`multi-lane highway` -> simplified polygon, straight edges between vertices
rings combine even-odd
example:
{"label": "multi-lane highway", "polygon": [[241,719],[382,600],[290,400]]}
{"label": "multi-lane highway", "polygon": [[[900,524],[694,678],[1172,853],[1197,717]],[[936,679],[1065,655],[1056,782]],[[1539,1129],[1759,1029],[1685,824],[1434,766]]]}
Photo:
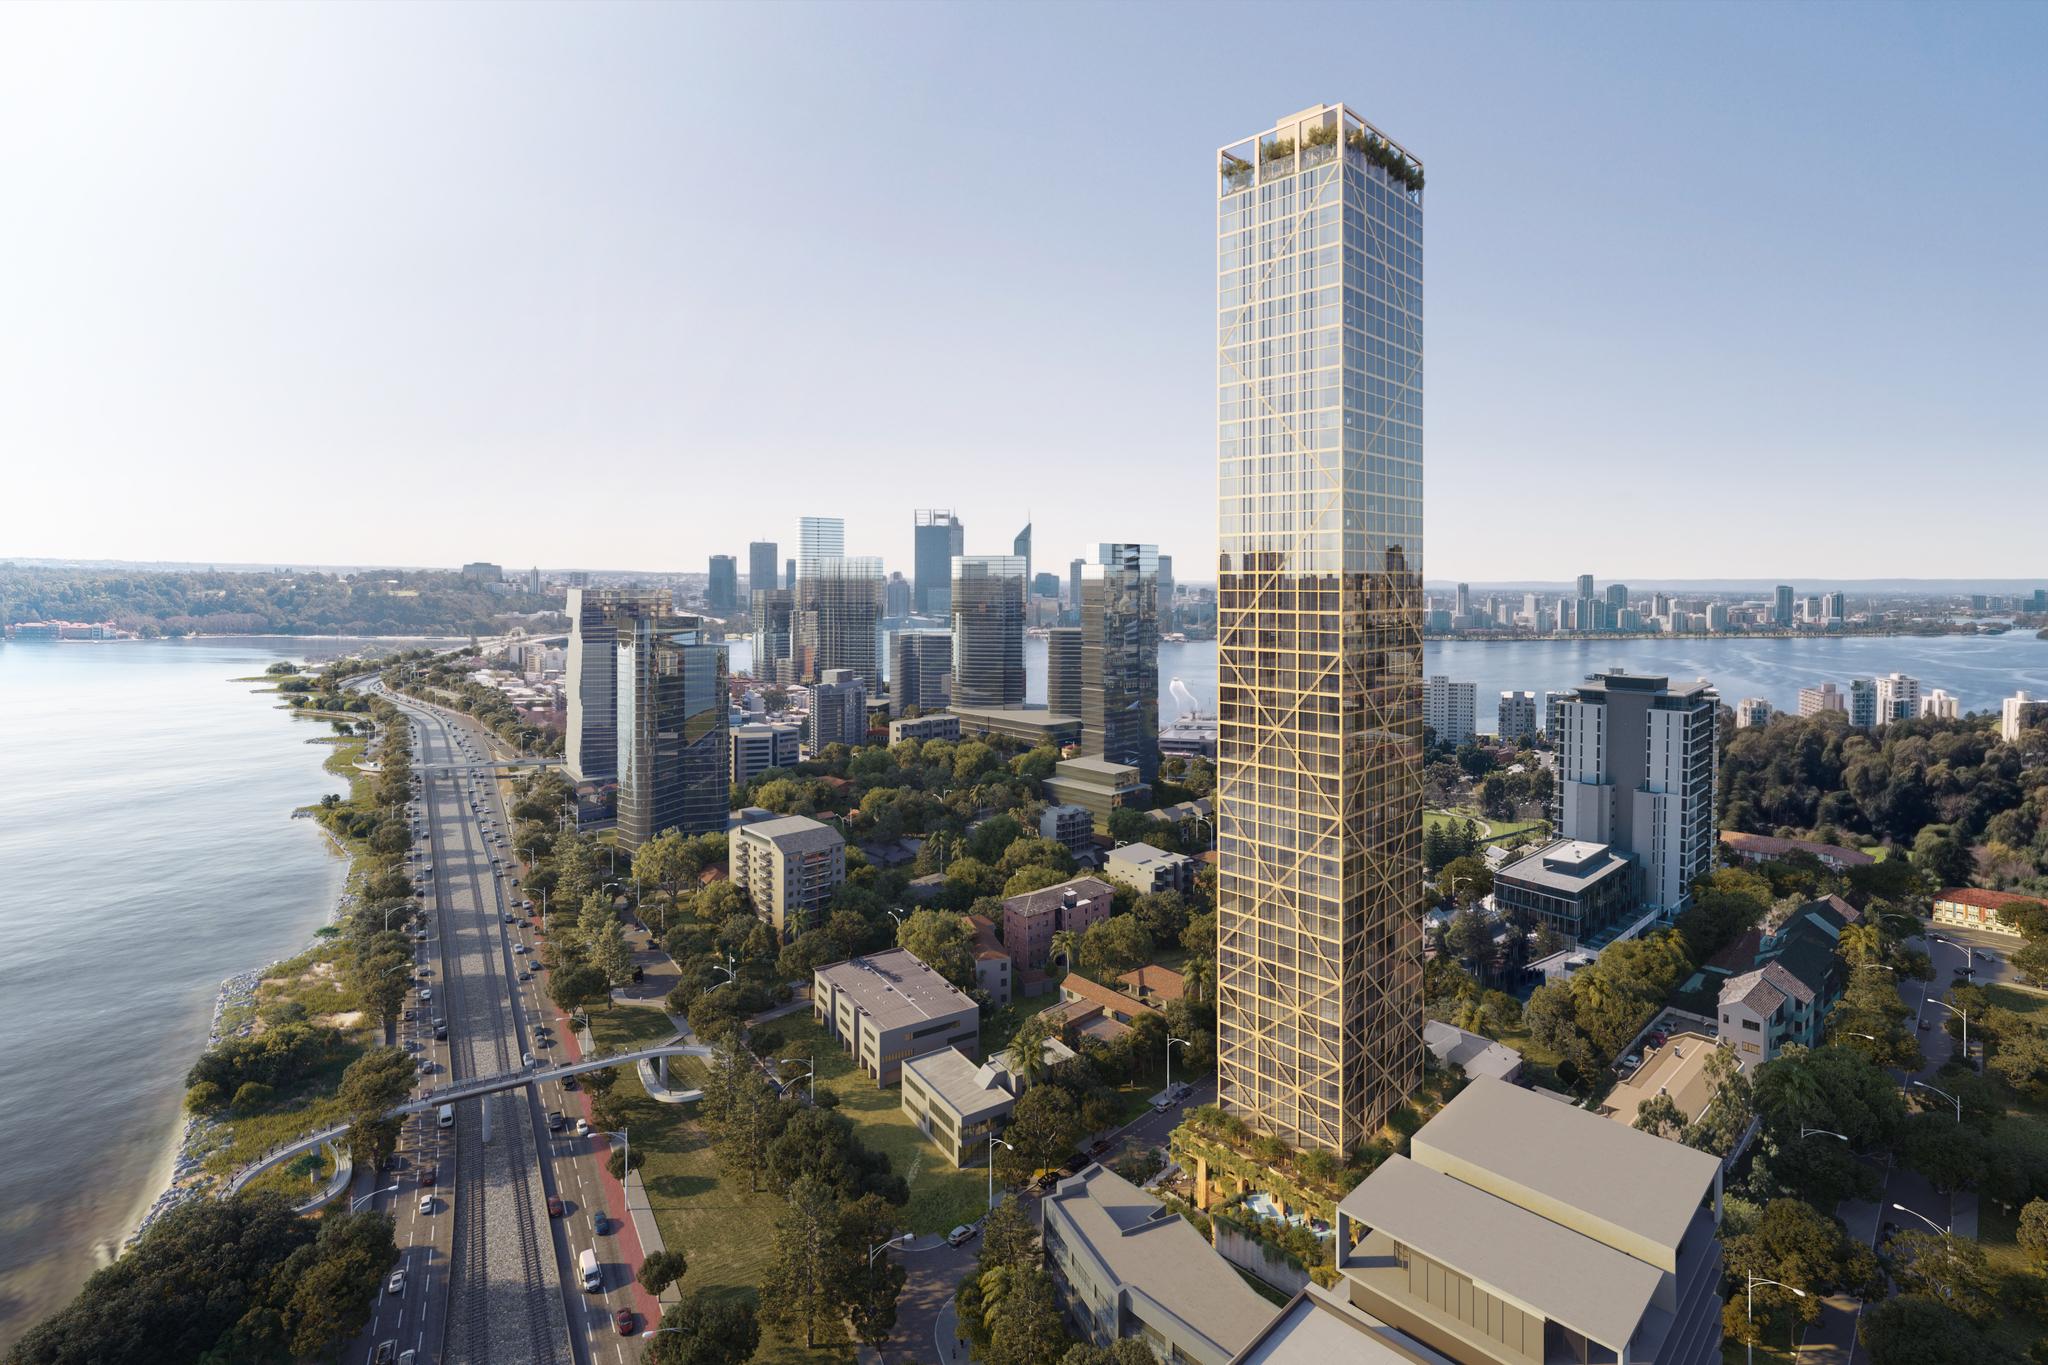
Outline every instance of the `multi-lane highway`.
{"label": "multi-lane highway", "polygon": [[[574,1363],[637,1359],[640,1321],[632,1312],[631,1268],[622,1261],[610,1221],[600,1221],[604,1190],[597,1163],[610,1151],[601,1135],[577,1133],[576,1097],[559,1081],[456,1102],[449,1127],[434,1108],[407,1120],[395,1176],[379,1178],[376,1201],[396,1218],[404,1281],[379,1295],[371,1325],[346,1354],[349,1361]],[[420,941],[419,987],[406,1028],[406,1045],[420,1055],[422,1092],[558,1061],[534,952],[534,933],[520,901],[502,796],[487,770],[494,743],[464,717],[384,692],[411,717],[416,778],[414,868],[426,895],[425,937]],[[602,1289],[585,1291],[578,1261],[585,1250],[595,1253]]]}

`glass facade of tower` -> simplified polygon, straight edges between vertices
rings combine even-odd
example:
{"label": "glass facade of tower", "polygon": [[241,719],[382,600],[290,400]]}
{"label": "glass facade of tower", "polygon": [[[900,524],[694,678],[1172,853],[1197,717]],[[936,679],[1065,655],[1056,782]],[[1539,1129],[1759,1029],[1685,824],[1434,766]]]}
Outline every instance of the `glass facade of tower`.
{"label": "glass facade of tower", "polygon": [[603,782],[616,778],[618,741],[616,651],[620,622],[635,615],[667,611],[672,600],[669,591],[570,587],[566,607],[570,622],[566,661],[567,719],[564,763],[575,781]]}
{"label": "glass facade of tower", "polygon": [[951,511],[943,509],[925,509],[915,512],[912,608],[916,614],[942,617],[948,614],[947,598],[954,557],[964,553],[964,525]]}
{"label": "glass facade of tower", "polygon": [[728,803],[728,705],[726,656],[721,646],[705,641],[699,617],[639,614],[619,621],[617,650],[618,754],[617,841],[621,848],[635,849],[669,828],[692,834],[724,830]]}
{"label": "glass facade of tower", "polygon": [[1050,628],[1047,637],[1047,703],[1052,713],[1080,719],[1082,715],[1083,684],[1082,679],[1083,631],[1077,625]]}
{"label": "glass facade of tower", "polygon": [[1136,767],[1147,784],[1157,779],[1159,766],[1158,729],[1158,647],[1159,641],[1156,545],[1106,542],[1083,570],[1081,648],[1082,752]]}
{"label": "glass facade of tower", "polygon": [[1025,560],[1015,555],[956,556],[952,561],[950,603],[953,629],[952,700],[955,704],[980,707],[1019,707],[1024,701],[1023,637],[1025,622]]}
{"label": "glass facade of tower", "polygon": [[1217,806],[1219,1099],[1228,1110],[1299,1147],[1344,1152],[1372,1133],[1419,1082],[1423,1065],[1419,930],[1422,720],[1422,165],[1344,106],[1316,106],[1218,154],[1219,673]]}
{"label": "glass facade of tower", "polygon": [[939,630],[898,630],[891,635],[890,700],[893,712],[900,717],[913,707],[925,711],[941,709],[950,704],[953,637],[950,632]]}
{"label": "glass facade of tower", "polygon": [[799,657],[797,669],[803,682],[816,682],[828,669],[849,669],[859,675],[870,693],[878,692],[881,672],[880,626],[884,605],[884,583],[881,561],[874,557],[823,558],[801,571],[797,587],[796,646]]}

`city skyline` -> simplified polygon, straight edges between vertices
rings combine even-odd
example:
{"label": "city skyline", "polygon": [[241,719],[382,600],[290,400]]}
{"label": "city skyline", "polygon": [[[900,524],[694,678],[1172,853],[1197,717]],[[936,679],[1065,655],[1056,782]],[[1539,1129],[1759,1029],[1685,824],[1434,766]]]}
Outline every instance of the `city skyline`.
{"label": "city skyline", "polygon": [[[1406,55],[1378,73],[1366,102],[1435,153],[1435,191],[1452,211],[1432,263],[1443,279],[1433,331],[1432,567],[1476,581],[1578,572],[1517,531],[1522,500],[1491,495],[1565,466],[1603,492],[1616,576],[1749,571],[1793,579],[1896,573],[1886,491],[1938,459],[1946,481],[1914,480],[1920,516],[1971,523],[1965,570],[2002,578],[2029,568],[2023,500],[1978,497],[1982,485],[2023,472],[2037,442],[2026,391],[2041,284],[2008,225],[2037,220],[2041,186],[1999,170],[2036,159],[2043,129],[2015,65],[2041,46],[2038,12],[1806,7],[1779,15],[1767,49],[1738,11],[1704,9],[1216,9],[1204,26],[1167,24],[1143,5],[1090,15],[1087,45],[1036,14],[954,10],[925,21],[888,9],[603,11],[594,25],[542,7],[478,19],[453,9],[356,11],[304,6],[233,24],[197,8],[135,15],[132,45],[103,45],[92,11],[11,7],[0,28],[0,162],[34,211],[0,228],[13,253],[42,267],[18,286],[2,369],[14,380],[0,443],[26,453],[14,492],[46,510],[0,544],[0,556],[360,563],[523,558],[537,488],[595,460],[654,497],[553,531],[554,560],[603,566],[632,543],[664,545],[653,572],[690,570],[757,537],[790,543],[790,518],[755,507],[731,517],[725,545],[657,504],[740,490],[759,468],[834,491],[856,552],[907,566],[913,505],[951,505],[968,527],[967,553],[1001,553],[1029,509],[1047,561],[1108,537],[1159,544],[1190,582],[1207,578],[1214,524],[1186,455],[1206,438],[1204,319],[1182,283],[1213,247],[1187,228],[1187,174],[1230,129],[1267,119],[1303,86],[1346,85],[1349,38],[1371,30]],[[1138,98],[1236,64],[1214,27],[1321,15],[1332,33],[1305,69],[1253,75],[1193,118],[1176,114],[1130,159],[1096,154]],[[276,516],[348,472],[470,501],[497,538],[450,526]],[[753,145],[805,147],[804,192],[837,204],[830,241],[764,157],[703,152],[733,213],[696,213],[711,180],[643,176],[651,153],[724,138],[744,103]],[[1802,497],[1674,507],[1647,471],[1702,462],[1736,487],[1812,473],[1831,515],[1812,518]],[[1071,97],[1043,104],[979,65],[935,60],[954,49],[1003,51]],[[904,319],[967,310],[975,331],[876,322],[852,279],[886,279]],[[1090,499],[1027,498],[974,475],[983,466],[1090,484]],[[1892,289],[1890,261],[1935,251],[1947,262],[1942,292]],[[1971,308],[1970,343],[1929,357],[1918,345],[1959,297]],[[1899,165],[1941,165],[1943,196],[1895,195]],[[697,270],[762,253],[788,278],[759,300],[750,269]],[[1654,46],[1668,59],[1648,94],[1615,58]],[[542,52],[564,56],[561,79],[536,95],[519,75]],[[1027,189],[1016,163],[1061,166],[1061,195]],[[761,103],[750,94],[785,64],[804,93]],[[1928,402],[1887,389],[1909,349]],[[921,432],[880,416],[914,393],[927,410]],[[754,367],[730,359],[786,336],[784,364]],[[373,79],[386,96],[359,117],[343,92]],[[1529,156],[1520,128],[1537,126],[1566,159]],[[1711,193],[1736,148],[1746,193]],[[781,402],[782,374],[810,374],[808,403]],[[79,498],[81,466],[126,497]],[[474,51],[452,72],[419,53]],[[917,156],[876,151],[915,136]]]}

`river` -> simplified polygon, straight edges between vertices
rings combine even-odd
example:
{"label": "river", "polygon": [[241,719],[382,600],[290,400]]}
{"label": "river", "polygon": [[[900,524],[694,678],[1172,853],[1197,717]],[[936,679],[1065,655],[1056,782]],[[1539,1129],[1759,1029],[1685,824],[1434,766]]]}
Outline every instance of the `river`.
{"label": "river", "polygon": [[[2000,700],[2021,689],[2048,696],[2048,643],[2022,630],[1997,636],[1866,636],[1819,638],[1718,638],[1527,641],[1430,641],[1425,644],[1425,671],[1476,683],[1478,729],[1494,732],[1498,693],[1509,690],[1553,691],[1576,685],[1594,671],[1616,668],[1689,682],[1702,676],[1713,682],[1728,706],[1745,697],[1761,696],[1781,710],[1795,711],[1800,688],[1831,680],[1846,692],[1849,679],[1901,672],[1919,679],[1924,692],[1940,687],[1957,696],[1962,711],[1998,711]],[[1204,710],[1213,713],[1218,692],[1215,642],[1163,643],[1160,648],[1160,715],[1163,724],[1177,712],[1168,690],[1178,676]],[[1046,642],[1041,638],[1025,639],[1026,701],[1041,704],[1046,696]],[[732,668],[747,668],[751,653],[745,640],[732,645]]]}
{"label": "river", "polygon": [[342,889],[346,868],[312,820],[292,820],[291,811],[346,786],[321,768],[330,748],[305,741],[330,729],[275,709],[278,699],[229,680],[257,674],[277,658],[325,659],[360,648],[362,641],[278,639],[0,644],[0,954],[0,1270],[0,1350],[74,1294],[86,1275],[109,1258],[165,1183],[180,1118],[183,1075],[204,1044],[216,991],[224,978],[298,951],[327,919]]}

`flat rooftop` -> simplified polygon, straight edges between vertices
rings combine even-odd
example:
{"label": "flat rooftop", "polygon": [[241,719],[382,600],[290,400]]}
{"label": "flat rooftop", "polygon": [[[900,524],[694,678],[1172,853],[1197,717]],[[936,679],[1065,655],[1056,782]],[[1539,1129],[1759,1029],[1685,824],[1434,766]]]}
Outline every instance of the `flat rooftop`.
{"label": "flat rooftop", "polygon": [[1712,1089],[1706,1078],[1705,1064],[1716,1042],[1699,1034],[1684,1033],[1671,1036],[1661,1048],[1646,1049],[1644,1061],[1636,1072],[1613,1088],[1603,1105],[1602,1112],[1617,1123],[1632,1127],[1641,1104],[1660,1093],[1666,1093],[1689,1120],[1698,1118],[1711,1099]]}
{"label": "flat rooftop", "polygon": [[906,949],[896,948],[822,967],[816,974],[875,1020],[877,1027],[885,1030],[978,1009],[973,1001]]}
{"label": "flat rooftop", "polygon": [[844,841],[836,829],[803,816],[783,816],[777,818],[752,822],[739,827],[747,837],[768,840],[786,853],[797,853],[823,851],[843,845]]}
{"label": "flat rooftop", "polygon": [[1663,1250],[1663,1260],[1672,1262],[1696,1211],[1721,1168],[1718,1157],[1612,1123],[1578,1108],[1556,1104],[1501,1080],[1475,1079],[1410,1139],[1416,1160],[1512,1199],[1569,1206],[1593,1225]]}
{"label": "flat rooftop", "polygon": [[1581,841],[1559,841],[1500,868],[1495,877],[1563,893],[1575,895],[1628,865],[1630,858],[1606,845]]}
{"label": "flat rooftop", "polygon": [[903,1062],[905,1075],[912,1075],[965,1121],[971,1121],[986,1112],[1008,1105],[1015,1098],[995,1080],[996,1074],[988,1065],[974,1062],[951,1046]]}

